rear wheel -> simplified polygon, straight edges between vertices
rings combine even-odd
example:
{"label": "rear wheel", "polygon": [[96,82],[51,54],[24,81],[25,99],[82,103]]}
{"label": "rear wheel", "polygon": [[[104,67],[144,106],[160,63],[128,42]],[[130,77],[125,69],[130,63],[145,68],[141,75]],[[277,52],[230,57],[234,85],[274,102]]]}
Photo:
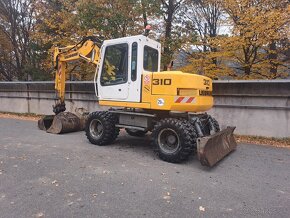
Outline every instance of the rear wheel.
{"label": "rear wheel", "polygon": [[155,126],[152,132],[153,144],[156,146],[158,155],[162,160],[169,162],[176,163],[181,162],[187,159],[191,153],[195,150],[195,133],[194,129],[191,129],[191,126],[188,121],[171,118],[166,118],[166,119],[159,121]]}
{"label": "rear wheel", "polygon": [[117,119],[115,115],[107,111],[98,111],[90,114],[87,121],[85,129],[86,135],[88,139],[92,144],[101,145],[106,145],[112,143],[117,137],[119,133],[119,129],[115,127],[115,125],[117,121]]}
{"label": "rear wheel", "polygon": [[142,137],[146,135],[147,131],[138,130],[134,129],[126,129],[128,128],[125,129],[127,133],[131,136],[140,137]]}

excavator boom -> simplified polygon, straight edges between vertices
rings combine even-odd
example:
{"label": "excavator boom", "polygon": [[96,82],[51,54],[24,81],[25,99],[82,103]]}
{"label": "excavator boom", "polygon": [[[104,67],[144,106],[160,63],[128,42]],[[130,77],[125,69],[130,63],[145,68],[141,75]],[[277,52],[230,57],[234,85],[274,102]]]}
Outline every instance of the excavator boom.
{"label": "excavator boom", "polygon": [[55,88],[56,94],[55,105],[53,105],[53,112],[57,115],[52,115],[46,116],[38,121],[38,127],[50,133],[62,133],[76,131],[80,130],[84,128],[85,116],[81,114],[77,115],[69,112],[63,112],[66,110],[65,103],[65,91],[67,68],[67,64],[73,61],[84,60],[88,62],[93,64],[98,65],[100,60],[100,48],[102,44],[101,40],[93,36],[85,37],[77,44],[64,47],[54,47],[54,68],[56,72],[55,75]]}
{"label": "excavator boom", "polygon": [[55,77],[55,88],[57,96],[56,103],[53,107],[53,110],[55,114],[65,111],[65,85],[67,69],[67,63],[74,61],[80,60],[84,60],[88,62],[93,64],[98,65],[100,60],[100,49],[102,42],[101,40],[97,38],[92,36],[88,36],[83,38],[80,42],[75,45],[72,45],[64,47],[54,47],[54,69],[56,70]]}

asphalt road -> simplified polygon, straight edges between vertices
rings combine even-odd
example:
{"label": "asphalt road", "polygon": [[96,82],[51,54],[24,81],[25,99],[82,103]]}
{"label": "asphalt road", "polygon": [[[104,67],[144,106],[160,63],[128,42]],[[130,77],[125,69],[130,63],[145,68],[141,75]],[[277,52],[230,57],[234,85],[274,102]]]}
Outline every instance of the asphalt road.
{"label": "asphalt road", "polygon": [[237,150],[212,169],[203,168],[193,155],[188,162],[181,164],[172,164],[164,162],[158,159],[150,146],[149,137],[140,139],[128,136],[123,133],[113,145],[101,147],[90,144],[87,140],[83,132],[60,135],[48,134],[37,129],[36,122],[7,119],[0,119],[0,217],[83,217],[172,217],[176,218],[191,217],[290,217],[290,149],[240,144]]}

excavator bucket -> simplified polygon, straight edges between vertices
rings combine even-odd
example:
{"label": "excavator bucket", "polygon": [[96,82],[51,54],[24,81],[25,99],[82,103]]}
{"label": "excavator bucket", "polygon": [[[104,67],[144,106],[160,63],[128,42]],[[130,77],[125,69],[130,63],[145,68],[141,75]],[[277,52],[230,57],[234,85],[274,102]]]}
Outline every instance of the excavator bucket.
{"label": "excavator bucket", "polygon": [[237,145],[236,141],[235,141],[233,133],[235,129],[235,127],[227,127],[227,128],[223,130],[212,135],[200,138],[198,138],[197,143],[197,149],[198,159],[200,160],[201,164],[205,166],[211,167],[213,166],[231,152],[236,149]]}
{"label": "excavator bucket", "polygon": [[49,133],[58,134],[71,132],[80,131],[84,129],[85,121],[85,117],[79,117],[76,115],[72,113],[68,112],[62,112],[56,115],[50,115],[46,116],[38,121],[38,125],[39,129],[43,130]]}

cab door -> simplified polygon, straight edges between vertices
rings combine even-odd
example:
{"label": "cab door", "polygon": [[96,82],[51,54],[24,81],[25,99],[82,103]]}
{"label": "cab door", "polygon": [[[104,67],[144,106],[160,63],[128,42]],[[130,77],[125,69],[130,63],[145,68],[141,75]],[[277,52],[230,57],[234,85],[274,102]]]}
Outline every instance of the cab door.
{"label": "cab door", "polygon": [[100,99],[104,100],[108,99],[109,100],[125,100],[128,98],[129,90],[128,66],[129,48],[128,43],[118,43],[120,44],[107,45],[102,56],[102,64],[100,67],[98,83],[98,92]]}

